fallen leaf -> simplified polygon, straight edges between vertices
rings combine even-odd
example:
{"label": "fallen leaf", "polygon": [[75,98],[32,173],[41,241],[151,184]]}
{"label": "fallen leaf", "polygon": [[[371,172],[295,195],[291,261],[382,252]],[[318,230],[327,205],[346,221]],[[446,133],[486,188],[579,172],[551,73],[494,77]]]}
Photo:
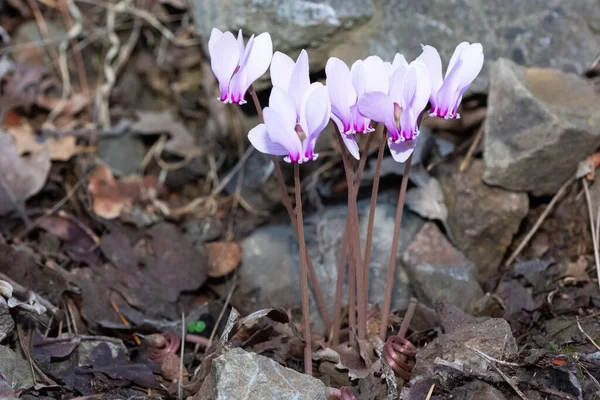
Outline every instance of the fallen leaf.
{"label": "fallen leaf", "polygon": [[75,337],[68,340],[53,339],[45,338],[38,330],[34,330],[32,337],[32,354],[37,360],[45,365],[49,364],[54,359],[63,359],[69,356],[76,349],[79,344],[79,339]]}
{"label": "fallen leaf", "polygon": [[[72,116],[79,113],[81,111],[90,103],[90,99],[86,96],[80,93],[74,93],[70,98],[66,99],[65,103],[59,115],[63,115]],[[36,105],[47,110],[52,110],[62,103],[62,99],[61,98],[45,96],[46,95],[38,95],[36,99]]]}
{"label": "fallen leaf", "polygon": [[158,190],[158,183],[155,177],[147,177],[141,178],[137,176],[122,178],[117,181],[113,175],[111,169],[105,165],[99,164],[90,175],[88,185],[88,190],[93,199],[93,210],[95,214],[105,219],[113,219],[119,217],[126,208],[131,208],[135,202],[148,200],[156,198]]}
{"label": "fallen leaf", "polygon": [[565,278],[564,277],[565,282],[572,283],[586,283],[590,281],[590,278],[586,270],[588,266],[588,262],[585,257],[581,256],[576,262],[570,262],[567,266],[566,270],[564,274]]}
{"label": "fallen leaf", "polygon": [[64,242],[64,248],[74,260],[79,261],[89,260],[88,264],[96,264],[92,261],[99,261],[92,254],[98,247],[100,240],[94,233],[94,232],[74,217],[61,210],[57,215],[41,217],[37,224],[41,228],[49,232],[60,239]]}
{"label": "fallen leaf", "polygon": [[225,276],[234,270],[239,264],[242,258],[242,248],[237,242],[210,242],[205,245],[207,251],[208,261],[208,276],[214,278]]}
{"label": "fallen leaf", "polygon": [[94,148],[83,146],[77,146],[75,136],[67,136],[52,138],[45,140],[40,139],[36,136],[32,127],[24,118],[21,118],[18,124],[12,124],[6,128],[6,132],[14,138],[18,153],[22,155],[29,153],[49,152],[51,160],[60,161],[68,161],[74,154],[85,152],[94,151]]}
{"label": "fallen leaf", "polygon": [[419,187],[409,190],[406,194],[405,204],[413,211],[425,218],[434,220],[438,220],[446,224],[448,212],[444,200],[443,192],[440,184],[438,180],[432,177],[428,177],[427,179],[418,183]]}
{"label": "fallen leaf", "polygon": [[346,344],[342,344],[332,348],[326,348],[315,353],[312,359],[329,361],[335,363],[336,368],[343,370],[348,370],[348,375],[351,380],[362,379],[381,370],[382,365],[380,360],[377,360],[371,363],[371,365],[367,367],[359,351],[358,351],[353,347]]}
{"label": "fallen leaf", "polygon": [[3,181],[0,187],[0,216],[16,209],[15,202],[23,202],[40,191],[45,184],[51,165],[50,154],[46,151],[31,154],[25,157],[21,157],[18,152],[12,136],[0,130],[0,170],[2,171]]}
{"label": "fallen leaf", "polygon": [[42,78],[46,71],[46,67],[28,65],[12,64],[10,69],[13,74],[5,74],[4,78],[6,81],[0,93],[0,116],[13,108],[20,107],[30,108],[35,102],[42,82]]}
{"label": "fallen leaf", "polygon": [[131,129],[136,132],[142,134],[158,134],[167,133],[171,136],[166,143],[164,149],[176,155],[187,158],[195,157],[202,154],[201,150],[196,146],[194,138],[183,124],[175,119],[172,113],[168,111],[157,112],[153,111],[137,111],[138,121],[131,125]]}

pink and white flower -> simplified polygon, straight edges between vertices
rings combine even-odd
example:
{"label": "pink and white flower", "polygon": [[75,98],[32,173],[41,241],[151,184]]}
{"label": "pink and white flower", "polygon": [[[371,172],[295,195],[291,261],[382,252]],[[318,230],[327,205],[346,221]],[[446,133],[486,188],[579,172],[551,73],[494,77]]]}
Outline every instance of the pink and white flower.
{"label": "pink and white flower", "polygon": [[482,69],[484,58],[482,46],[480,43],[471,44],[467,42],[462,42],[456,48],[449,62],[444,79],[442,79],[442,64],[440,56],[437,50],[431,46],[423,46],[423,53],[417,58],[424,62],[427,67],[431,81],[432,86],[432,90],[430,98],[431,106],[430,115],[447,119],[456,118],[460,118],[457,109],[460,104],[463,95]]}
{"label": "pink and white flower", "polygon": [[405,162],[414,150],[419,132],[418,119],[421,113],[426,106],[431,93],[431,85],[426,66],[422,61],[416,60],[408,65],[401,65],[391,74],[388,93],[374,92],[366,93],[359,98],[358,106],[360,113],[375,121],[384,123],[388,131],[388,142],[392,155],[397,162]]}
{"label": "pink and white flower", "polygon": [[329,59],[326,65],[326,82],[331,102],[331,118],[337,126],[346,146],[351,154],[359,160],[359,150],[354,135],[358,133],[367,133],[373,131],[370,125],[370,119],[359,113],[357,103],[360,96],[365,93],[375,91],[388,92],[388,81],[387,68],[383,61],[377,56],[371,56],[364,60],[358,60],[352,65],[351,69],[340,59],[333,57]]}
{"label": "pink and white flower", "polygon": [[268,154],[285,156],[284,161],[301,163],[314,160],[319,156],[313,151],[318,137],[330,120],[331,106],[327,88],[320,83],[310,83],[309,75],[308,56],[303,49],[296,62],[284,54],[279,52],[274,53],[271,69],[271,75],[273,86],[269,100],[269,106],[263,110],[264,122],[251,130],[248,137],[253,146],[259,151]]}
{"label": "pink and white flower", "polygon": [[273,54],[271,36],[267,33],[263,33],[257,36],[252,35],[245,46],[241,30],[239,30],[237,40],[231,32],[223,32],[214,28],[211,33],[208,45],[211,59],[211,67],[220,85],[220,100],[226,103],[233,103],[244,104],[246,92],[252,83],[265,73],[269,66]]}

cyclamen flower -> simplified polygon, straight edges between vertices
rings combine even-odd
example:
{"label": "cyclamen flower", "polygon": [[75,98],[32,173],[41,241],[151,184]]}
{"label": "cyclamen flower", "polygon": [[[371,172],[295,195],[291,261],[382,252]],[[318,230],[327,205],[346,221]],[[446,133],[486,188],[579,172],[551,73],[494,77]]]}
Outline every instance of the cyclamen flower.
{"label": "cyclamen flower", "polygon": [[442,65],[440,56],[437,50],[430,46],[423,46],[423,53],[417,58],[424,62],[428,69],[432,85],[432,90],[430,98],[431,106],[430,115],[440,117],[447,119],[456,118],[460,118],[457,109],[462,99],[463,95],[482,69],[484,58],[482,46],[480,43],[469,44],[468,42],[462,42],[456,48],[450,60],[444,80],[442,77]]}
{"label": "cyclamen flower", "polygon": [[320,83],[310,83],[307,53],[303,49],[296,63],[290,58],[282,53],[276,52],[271,65],[271,76],[273,84],[268,106],[263,110],[264,122],[251,130],[248,137],[253,146],[258,150],[267,154],[285,156],[284,161],[301,163],[314,160],[319,156],[314,153],[315,144],[318,136],[329,122],[331,108],[327,88]]}
{"label": "cyclamen flower", "polygon": [[388,77],[392,77],[390,76],[401,66],[408,66],[408,62],[407,62],[405,57],[401,54],[397,53],[394,58],[392,63],[388,62],[384,62],[387,71]]}
{"label": "cyclamen flower", "polygon": [[388,81],[386,65],[378,56],[371,56],[364,60],[358,60],[352,66],[350,70],[341,59],[333,57],[329,59],[326,65],[326,82],[331,102],[331,118],[335,122],[347,148],[355,158],[359,160],[359,149],[354,137],[355,133],[367,133],[373,131],[370,125],[370,119],[360,114],[358,110],[357,103],[359,96],[367,92],[375,91],[388,92]]}
{"label": "cyclamen flower", "polygon": [[252,34],[245,47],[241,30],[239,30],[237,41],[231,32],[223,32],[214,28],[211,33],[208,45],[211,58],[211,67],[220,85],[220,100],[226,103],[235,103],[242,104],[246,103],[245,96],[248,89],[253,82],[267,71],[273,54],[271,36],[267,33],[263,33],[254,38]]}
{"label": "cyclamen flower", "polygon": [[388,144],[393,157],[398,162],[405,162],[414,150],[419,131],[418,124],[418,117],[426,106],[431,93],[431,85],[426,66],[423,62],[416,60],[407,66],[401,65],[395,70],[390,78],[389,89],[388,93],[378,92],[365,93],[359,100],[358,107],[361,114],[376,121],[384,123],[388,131]]}

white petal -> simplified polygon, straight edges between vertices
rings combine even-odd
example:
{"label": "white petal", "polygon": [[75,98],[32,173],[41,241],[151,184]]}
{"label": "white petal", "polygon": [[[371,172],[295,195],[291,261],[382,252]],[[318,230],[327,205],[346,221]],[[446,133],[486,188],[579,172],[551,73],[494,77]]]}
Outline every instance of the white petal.
{"label": "white petal", "polygon": [[260,124],[248,132],[248,138],[252,145],[259,151],[266,154],[277,155],[288,155],[288,150],[284,147],[278,143],[273,142],[267,131],[265,124]]}
{"label": "white petal", "polygon": [[272,142],[280,145],[285,148],[293,161],[299,160],[302,153],[302,144],[297,134],[294,129],[294,126],[286,125],[281,117],[274,110],[267,106],[263,111],[267,132]]}
{"label": "white petal", "polygon": [[425,65],[422,61],[416,60],[411,63],[411,67],[414,69],[415,73],[416,89],[415,94],[409,107],[414,111],[416,115],[419,115],[427,105],[432,91],[431,80],[430,80],[428,71]]}
{"label": "white petal", "polygon": [[404,163],[410,156],[413,152],[415,148],[417,140],[416,139],[411,141],[406,141],[395,143],[388,141],[389,148],[392,156],[396,162]]}
{"label": "white petal", "polygon": [[326,74],[326,85],[331,103],[332,111],[343,123],[345,128],[341,131],[344,133],[352,128],[352,116],[350,107],[356,103],[357,96],[353,86],[350,71],[345,63],[339,59],[333,57],[328,60],[325,68]]}
{"label": "white petal", "polygon": [[308,138],[312,138],[316,141],[316,136],[324,129],[330,119],[331,107],[327,88],[320,83],[312,83],[306,92],[302,103],[301,122],[300,122]]}
{"label": "white petal", "polygon": [[377,91],[387,93],[389,88],[389,83],[387,71],[384,63],[380,57],[376,56],[370,56],[364,60],[363,64],[364,68],[365,92]]}
{"label": "white petal", "polygon": [[392,65],[393,68],[396,69],[401,66],[408,66],[408,63],[406,59],[402,54],[396,53],[396,54],[393,60]]}
{"label": "white petal", "polygon": [[308,56],[306,51],[302,50],[297,60],[291,75],[288,90],[288,92],[292,97],[294,101],[298,115],[301,115],[301,110],[303,98],[310,85]]}
{"label": "white petal", "polygon": [[397,69],[396,69],[390,78],[389,93],[390,98],[395,102],[402,106],[403,100],[404,87],[408,68],[407,66],[401,66]]}
{"label": "white petal", "polygon": [[435,95],[441,86],[443,81],[442,76],[442,64],[440,56],[438,52],[434,47],[430,46],[423,46],[423,53],[417,58],[420,60],[426,65],[431,81],[432,87],[432,91]]}
{"label": "white petal", "polygon": [[284,125],[295,126],[297,119],[295,105],[292,99],[288,93],[279,87],[275,86],[272,89],[269,99],[269,107],[278,113],[277,114],[282,118]]}
{"label": "white petal", "polygon": [[278,51],[274,53],[271,63],[270,72],[272,84],[273,86],[277,86],[281,88],[286,91],[288,91],[291,75],[295,65],[294,61],[290,57],[283,53]]}

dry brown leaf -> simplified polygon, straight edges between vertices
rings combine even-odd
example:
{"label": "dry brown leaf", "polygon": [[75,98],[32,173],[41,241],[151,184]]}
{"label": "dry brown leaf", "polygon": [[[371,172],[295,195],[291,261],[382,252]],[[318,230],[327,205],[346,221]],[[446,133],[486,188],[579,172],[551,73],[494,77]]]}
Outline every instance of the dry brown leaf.
{"label": "dry brown leaf", "polygon": [[[45,183],[51,166],[50,156],[48,152],[44,151],[33,153],[26,157],[21,157],[16,147],[12,136],[0,130],[0,170],[3,176],[3,185],[0,186],[0,215],[5,214],[15,209],[14,201],[20,202],[24,201],[41,190]],[[7,188],[3,187],[5,184]]]}
{"label": "dry brown leaf", "polygon": [[565,281],[571,283],[586,283],[590,281],[590,278],[586,270],[589,264],[585,257],[581,256],[576,262],[572,262],[568,264],[565,273]]}
{"label": "dry brown leaf", "polygon": [[84,152],[94,151],[94,148],[83,146],[78,146],[74,136],[68,136],[53,138],[49,138],[44,141],[40,141],[35,134],[31,125],[25,119],[21,119],[17,124],[12,124],[6,128],[6,132],[14,138],[17,151],[20,155],[30,153],[49,152],[51,160],[58,161],[68,161],[73,155]]}
{"label": "dry brown leaf", "polygon": [[208,264],[209,268],[208,272],[208,276],[214,278],[225,276],[234,270],[240,262],[242,258],[242,248],[237,242],[210,242],[205,245],[208,255]]}
{"label": "dry brown leaf", "polygon": [[[90,99],[86,96],[80,93],[74,93],[66,102],[62,110],[59,115],[65,115],[72,116],[79,113],[81,111],[90,103]],[[56,97],[50,97],[42,95],[38,95],[36,99],[36,104],[41,107],[47,110],[52,110],[60,104],[62,100]]]}
{"label": "dry brown leaf", "polygon": [[142,201],[156,198],[158,187],[158,183],[155,177],[146,177],[142,178],[137,176],[123,178],[118,181],[115,179],[110,168],[104,165],[97,165],[94,171],[91,173],[88,184],[88,190],[93,198],[93,209],[95,214],[105,219],[113,219],[119,217],[124,210],[131,208],[136,201]]}

